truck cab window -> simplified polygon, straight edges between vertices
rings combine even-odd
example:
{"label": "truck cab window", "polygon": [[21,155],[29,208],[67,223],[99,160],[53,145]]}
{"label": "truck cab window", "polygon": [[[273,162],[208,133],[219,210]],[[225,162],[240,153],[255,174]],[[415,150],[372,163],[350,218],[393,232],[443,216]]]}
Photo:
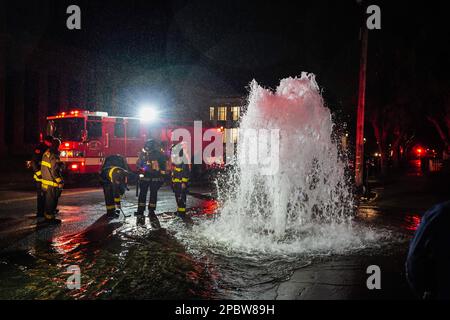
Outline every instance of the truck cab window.
{"label": "truck cab window", "polygon": [[88,121],[87,124],[88,138],[90,139],[94,139],[101,138],[102,136],[102,122],[92,121]]}
{"label": "truck cab window", "polygon": [[83,118],[73,117],[67,117],[69,118],[55,119],[49,121],[47,127],[47,133],[52,135],[62,140],[67,141],[81,141],[82,137],[82,132],[85,128],[85,123]]}
{"label": "truck cab window", "polygon": [[125,133],[124,124],[121,122],[116,122],[114,128],[114,136],[118,138],[123,138],[125,137]]}
{"label": "truck cab window", "polygon": [[127,130],[126,128],[127,134],[127,138],[138,138],[139,136],[140,125],[140,121],[138,120],[128,119],[127,126]]}

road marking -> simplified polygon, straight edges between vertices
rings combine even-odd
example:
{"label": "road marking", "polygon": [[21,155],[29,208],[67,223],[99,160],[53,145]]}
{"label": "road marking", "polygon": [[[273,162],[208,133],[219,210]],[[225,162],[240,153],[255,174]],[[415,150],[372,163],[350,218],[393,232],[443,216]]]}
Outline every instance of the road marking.
{"label": "road marking", "polygon": [[[100,189],[89,189],[91,190],[77,191],[71,191],[63,192],[61,195],[61,197],[68,196],[84,194],[88,193],[92,193],[97,192],[102,190]],[[0,200],[0,204],[6,204],[14,202],[22,201],[35,200],[36,198],[35,194],[34,196],[25,197],[12,199]]]}

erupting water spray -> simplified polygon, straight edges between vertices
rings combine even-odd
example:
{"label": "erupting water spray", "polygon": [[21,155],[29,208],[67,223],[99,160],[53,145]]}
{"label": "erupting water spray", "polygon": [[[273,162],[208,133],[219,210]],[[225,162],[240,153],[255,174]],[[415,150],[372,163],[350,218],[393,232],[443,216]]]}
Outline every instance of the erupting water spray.
{"label": "erupting water spray", "polygon": [[251,250],[301,252],[313,250],[327,250],[357,245],[364,239],[354,237],[352,225],[353,197],[346,176],[345,164],[339,152],[337,144],[333,139],[333,123],[330,111],[325,105],[313,74],[302,73],[301,77],[283,79],[274,92],[258,85],[255,80],[251,84],[247,109],[241,120],[235,165],[224,181],[218,183],[220,208],[217,218],[213,221],[203,223],[198,228],[199,233],[213,241],[229,246]]}

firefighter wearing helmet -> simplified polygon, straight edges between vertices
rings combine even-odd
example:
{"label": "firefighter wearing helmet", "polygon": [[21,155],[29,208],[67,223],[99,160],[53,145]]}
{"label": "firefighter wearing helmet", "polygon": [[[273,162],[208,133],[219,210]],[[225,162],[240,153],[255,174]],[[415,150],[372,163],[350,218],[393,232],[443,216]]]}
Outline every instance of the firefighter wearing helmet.
{"label": "firefighter wearing helmet", "polygon": [[107,217],[112,218],[119,216],[121,208],[121,198],[127,189],[128,166],[124,158],[120,155],[111,155],[106,158],[102,167],[100,175],[101,184],[103,188],[107,213]]}
{"label": "firefighter wearing helmet", "polygon": [[57,209],[58,200],[61,194],[64,183],[63,181],[62,172],[63,165],[59,157],[59,147],[61,143],[60,139],[54,138],[51,147],[44,152],[41,162],[41,167],[42,181],[41,179],[42,189],[45,194],[45,198],[44,217],[47,222],[52,223],[60,223],[61,221],[55,218],[55,216]]}
{"label": "firefighter wearing helmet", "polygon": [[187,144],[184,142],[180,142],[172,147],[171,159],[172,167],[172,188],[174,192],[177,205],[177,211],[176,215],[181,218],[184,222],[188,223],[192,223],[191,218],[187,215],[186,210],[186,202],[187,198],[188,186],[190,175],[190,161],[189,156],[187,150]]}
{"label": "firefighter wearing helmet", "polygon": [[45,195],[42,189],[42,182],[41,161],[44,153],[52,146],[53,138],[52,136],[46,136],[42,142],[35,147],[30,164],[31,168],[33,172],[33,177],[35,181],[36,186],[37,200],[37,217],[44,217]]}
{"label": "firefighter wearing helmet", "polygon": [[167,159],[162,151],[159,143],[152,139],[148,139],[139,155],[137,163],[137,168],[139,175],[139,184],[138,209],[135,214],[138,218],[143,216],[146,206],[147,196],[148,190],[150,190],[150,194],[148,206],[150,222],[152,227],[156,229],[161,227],[159,221],[155,213],[157,202],[157,195],[159,188],[164,184],[164,177],[166,174],[166,165]]}

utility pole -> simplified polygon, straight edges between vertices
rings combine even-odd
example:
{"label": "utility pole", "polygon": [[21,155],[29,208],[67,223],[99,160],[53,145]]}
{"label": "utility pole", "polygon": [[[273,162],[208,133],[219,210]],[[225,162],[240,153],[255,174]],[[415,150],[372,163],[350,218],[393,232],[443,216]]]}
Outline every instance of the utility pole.
{"label": "utility pole", "polygon": [[355,171],[355,181],[357,189],[361,189],[363,185],[364,155],[364,128],[365,98],[366,78],[367,58],[368,36],[368,30],[364,22],[360,30],[361,48],[360,64],[359,81],[359,87],[358,102],[357,115],[356,138],[356,148]]}

